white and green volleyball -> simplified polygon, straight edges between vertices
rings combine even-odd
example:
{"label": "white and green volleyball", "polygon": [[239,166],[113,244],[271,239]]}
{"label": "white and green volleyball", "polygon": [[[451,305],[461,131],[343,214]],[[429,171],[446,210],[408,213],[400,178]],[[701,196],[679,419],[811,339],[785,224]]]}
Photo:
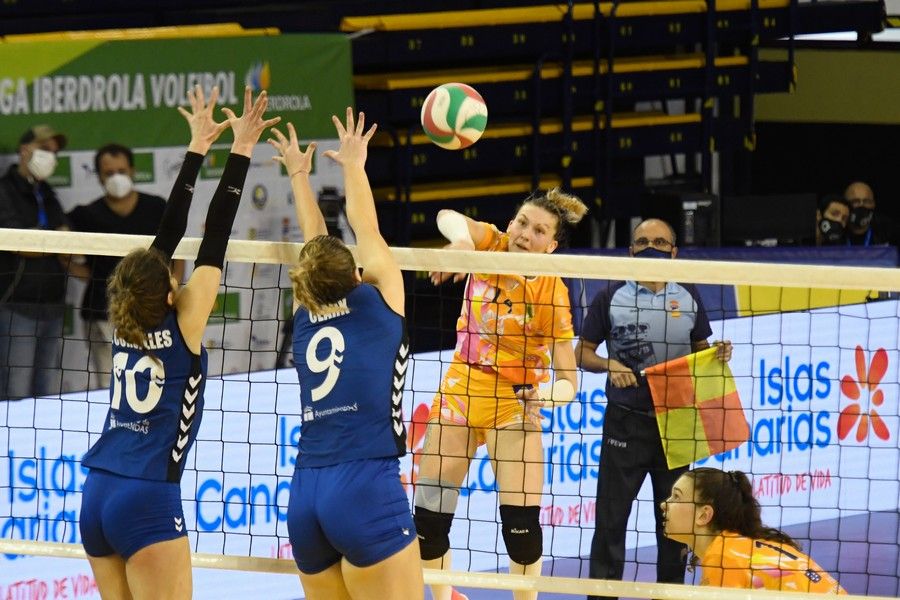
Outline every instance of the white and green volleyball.
{"label": "white and green volleyball", "polygon": [[433,89],[426,98],[421,111],[421,123],[425,132],[432,142],[443,148],[453,150],[465,148],[473,144],[481,137],[487,122],[487,107],[481,95],[474,88],[462,83],[446,83]]}

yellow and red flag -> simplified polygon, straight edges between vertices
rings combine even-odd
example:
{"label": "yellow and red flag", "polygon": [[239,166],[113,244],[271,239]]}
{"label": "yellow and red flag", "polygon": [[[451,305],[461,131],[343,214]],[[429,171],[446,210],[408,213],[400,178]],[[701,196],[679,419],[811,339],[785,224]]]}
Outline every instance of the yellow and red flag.
{"label": "yellow and red flag", "polygon": [[653,400],[656,417],[669,469],[687,465],[700,459],[738,447],[749,439],[750,431],[733,377],[727,363],[716,358],[716,346],[647,368],[644,372],[648,382]]}

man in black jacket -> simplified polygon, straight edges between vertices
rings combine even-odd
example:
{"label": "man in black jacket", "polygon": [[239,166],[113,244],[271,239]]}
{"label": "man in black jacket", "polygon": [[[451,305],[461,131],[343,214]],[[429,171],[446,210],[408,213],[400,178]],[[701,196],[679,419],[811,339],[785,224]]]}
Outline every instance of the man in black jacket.
{"label": "man in black jacket", "polygon": [[[67,258],[59,255],[30,252],[0,252],[0,400],[11,400],[35,396],[58,395],[61,387],[61,352],[66,278],[62,262]],[[24,133],[19,141],[18,164],[13,164],[0,179],[0,228],[58,230],[67,229],[67,221],[54,191],[46,182],[56,168],[56,153],[66,146],[66,137],[47,125],[36,125]]]}
{"label": "man in black jacket", "polygon": [[[94,160],[95,171],[105,194],[88,204],[75,207],[68,215],[73,230],[86,232],[143,235],[155,235],[167,203],[162,197],[139,192],[134,186],[134,156],[130,148],[117,144],[108,144],[97,150]],[[112,329],[108,321],[106,291],[108,278],[121,258],[106,256],[86,256],[88,279],[81,306],[81,313],[89,343],[90,387],[95,388],[108,388],[112,368],[111,351]],[[174,273],[179,282],[183,271],[183,261],[174,261]]]}
{"label": "man in black jacket", "polygon": [[860,181],[849,184],[844,193],[844,198],[850,206],[850,213],[847,237],[848,245],[855,245],[866,246],[892,244],[897,246],[896,229],[893,221],[876,211],[876,203],[873,190],[869,185]]}

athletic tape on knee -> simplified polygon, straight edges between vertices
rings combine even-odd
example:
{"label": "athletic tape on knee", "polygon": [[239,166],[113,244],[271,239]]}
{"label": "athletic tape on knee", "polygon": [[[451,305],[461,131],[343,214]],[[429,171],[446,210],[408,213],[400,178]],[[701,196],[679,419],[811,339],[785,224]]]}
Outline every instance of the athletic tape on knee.
{"label": "athletic tape on knee", "polygon": [[445,513],[454,514],[456,509],[459,495],[459,491],[457,487],[451,484],[434,479],[422,478],[417,480],[415,484],[414,506],[425,508],[436,513]]}
{"label": "athletic tape on knee", "polygon": [[529,565],[539,560],[542,554],[542,531],[539,520],[540,506],[524,506],[502,505],[499,507],[502,524],[502,533],[509,557],[514,562],[524,565]]}
{"label": "athletic tape on knee", "polygon": [[420,546],[420,555],[423,560],[433,560],[444,556],[450,547],[449,534],[453,517],[453,513],[439,513],[417,506],[413,515]]}

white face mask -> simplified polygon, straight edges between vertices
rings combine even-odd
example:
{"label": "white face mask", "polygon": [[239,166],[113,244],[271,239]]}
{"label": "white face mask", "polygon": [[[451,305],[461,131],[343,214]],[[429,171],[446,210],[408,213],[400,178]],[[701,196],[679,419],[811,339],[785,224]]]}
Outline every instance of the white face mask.
{"label": "white face mask", "polygon": [[57,165],[57,159],[55,153],[38,148],[35,148],[27,165],[28,170],[35,179],[39,181],[43,181],[52,175]]}
{"label": "white face mask", "polygon": [[134,187],[133,181],[128,175],[121,173],[116,173],[105,180],[104,186],[110,197],[118,199],[123,198],[129,194],[130,194]]}

